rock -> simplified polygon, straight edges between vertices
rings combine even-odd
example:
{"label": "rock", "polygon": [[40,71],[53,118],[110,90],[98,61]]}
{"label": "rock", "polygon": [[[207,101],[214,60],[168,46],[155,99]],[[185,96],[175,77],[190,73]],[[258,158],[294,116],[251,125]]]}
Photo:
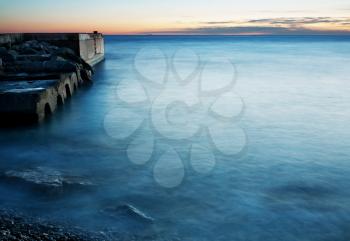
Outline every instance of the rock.
{"label": "rock", "polygon": [[95,184],[83,177],[79,176],[75,176],[61,172],[57,170],[49,168],[41,167],[36,167],[38,168],[16,171],[18,170],[12,170],[5,172],[5,176],[9,178],[13,178],[37,185],[43,186],[54,187],[62,187],[65,185],[70,185],[91,186]]}
{"label": "rock", "polygon": [[21,49],[20,46],[21,45],[14,45],[13,44],[12,49],[18,51]]}
{"label": "rock", "polygon": [[5,55],[0,57],[4,60],[2,61],[6,63],[11,63],[15,61],[16,59],[16,57],[10,54]]}
{"label": "rock", "polygon": [[84,69],[80,69],[80,73],[81,79],[88,82],[92,82],[92,73],[88,70]]}
{"label": "rock", "polygon": [[13,64],[5,69],[8,72],[14,72],[35,73],[63,73],[76,72],[77,68],[75,64],[65,60],[60,60],[38,61],[32,61],[29,60],[25,61],[19,61],[13,62]]}
{"label": "rock", "polygon": [[56,46],[51,45],[46,42],[39,42],[36,40],[30,40],[32,41],[27,41],[21,44],[15,45],[9,50],[4,47],[0,47],[0,79],[15,80],[20,75],[26,74],[31,76],[36,75],[45,75],[65,73],[78,72],[81,79],[87,82],[92,82],[93,68],[87,63],[70,48],[59,48]]}
{"label": "rock", "polygon": [[36,40],[29,40],[25,42],[24,45],[33,46],[37,45],[39,42]]}
{"label": "rock", "polygon": [[116,207],[109,207],[102,210],[102,213],[112,217],[116,217],[118,218],[121,216],[128,216],[139,220],[145,222],[154,222],[154,219],[135,207],[129,204],[123,204]]}
{"label": "rock", "polygon": [[86,60],[81,59],[83,68],[91,72],[91,74],[94,74],[94,70],[89,64],[84,61]]}
{"label": "rock", "polygon": [[18,55],[16,58],[17,61],[41,61],[41,62],[50,60],[51,59],[51,55],[47,54],[42,54],[44,55]]}
{"label": "rock", "polygon": [[53,54],[64,57],[66,56],[69,57],[69,56],[73,56],[77,57],[76,56],[75,52],[71,49],[66,47],[60,47],[62,48],[58,48],[56,52]]}
{"label": "rock", "polygon": [[74,51],[68,48],[60,48],[53,54],[59,56],[63,58],[74,62],[82,65],[82,67],[92,72],[93,74],[93,68],[88,64],[80,57],[76,55]]}
{"label": "rock", "polygon": [[14,51],[7,51],[7,49],[3,47],[0,47],[0,57],[3,61],[4,62],[12,62],[16,60],[16,52]]}
{"label": "rock", "polygon": [[66,60],[50,60],[48,61],[44,61],[43,64],[43,68],[45,72],[58,72],[63,73],[76,72],[77,68],[76,64]]}
{"label": "rock", "polygon": [[6,72],[19,73],[23,72],[28,73],[33,73],[42,72],[44,67],[43,64],[43,62],[37,61],[16,61],[15,63],[14,61],[12,65],[6,66],[5,70]]}
{"label": "rock", "polygon": [[11,49],[11,50],[8,51],[8,53],[14,56],[17,56],[18,55],[17,51]]}
{"label": "rock", "polygon": [[[72,227],[68,224],[54,224],[39,218],[35,218],[18,214],[18,213],[12,211],[10,212],[0,210],[0,240],[60,240],[85,241],[106,240],[106,236],[101,235],[100,233],[94,232],[90,232],[89,230],[85,230],[79,227]],[[107,240],[119,240],[112,237]]]}
{"label": "rock", "polygon": [[49,46],[48,45],[47,50],[50,54],[52,54],[59,49],[57,46]]}
{"label": "rock", "polygon": [[21,54],[31,55],[38,54],[38,53],[39,52],[34,49],[30,47],[26,47],[22,49]]}
{"label": "rock", "polygon": [[4,47],[0,47],[0,56],[2,56],[6,54],[7,54],[7,49]]}
{"label": "rock", "polygon": [[24,181],[36,184],[48,186],[57,187],[62,186],[62,178],[59,172],[51,169],[49,169],[39,167],[39,168],[30,170],[32,169],[21,171],[15,171],[13,170],[5,172],[5,175],[8,177],[16,178],[24,180]]}

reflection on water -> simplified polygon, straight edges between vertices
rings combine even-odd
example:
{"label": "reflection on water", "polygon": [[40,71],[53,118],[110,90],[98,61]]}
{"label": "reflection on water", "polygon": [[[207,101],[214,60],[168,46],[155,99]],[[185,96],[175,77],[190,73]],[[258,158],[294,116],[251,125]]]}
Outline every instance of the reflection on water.
{"label": "reflection on water", "polygon": [[[350,193],[347,187],[350,180],[350,131],[348,127],[350,102],[350,39],[346,37],[110,37],[106,38],[106,62],[97,67],[94,86],[81,90],[48,121],[39,126],[0,130],[0,206],[20,209],[27,213],[60,221],[67,221],[96,230],[112,229],[124,235],[131,233],[144,237],[169,238],[178,237],[183,240],[282,240],[332,240],[349,240]],[[204,78],[205,88],[211,90],[210,75],[215,75],[217,59],[225,55],[234,62],[238,74],[234,86],[235,97],[222,97],[209,117],[197,114],[207,110],[216,99],[205,98],[198,112],[191,112],[181,105],[172,105],[167,114],[175,123],[186,127],[164,132],[161,120],[154,117],[163,107],[164,101],[178,94],[174,85],[161,99],[155,87],[145,97],[140,94],[146,84],[152,84],[149,79],[162,83],[164,70],[151,65],[144,56],[155,60],[162,66],[164,57],[175,60],[179,76],[184,76],[197,68],[191,51],[210,63]],[[239,135],[231,128],[216,122],[216,113],[227,115],[240,114],[235,121],[245,131],[246,147],[237,155],[226,155],[239,142]],[[192,131],[183,124],[189,119],[196,123],[205,123],[199,127],[205,129],[180,141],[177,137]],[[141,68],[133,61],[139,50],[152,48],[153,56],[140,54]],[[189,91],[181,94],[189,104],[195,103],[198,96]],[[169,163],[167,156],[179,156],[179,162]],[[179,58],[173,57],[178,49],[187,49]],[[158,97],[160,101],[149,104],[147,100]],[[237,95],[243,100],[243,106],[236,103]],[[59,184],[49,188],[47,183]],[[94,185],[79,185],[86,182]],[[208,129],[214,129],[211,135]]]}

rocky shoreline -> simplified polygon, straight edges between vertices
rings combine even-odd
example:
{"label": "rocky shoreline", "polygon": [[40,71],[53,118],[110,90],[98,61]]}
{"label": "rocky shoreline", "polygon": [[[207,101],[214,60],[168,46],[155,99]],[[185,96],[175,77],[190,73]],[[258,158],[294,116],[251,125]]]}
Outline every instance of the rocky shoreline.
{"label": "rocky shoreline", "polygon": [[54,224],[47,221],[36,218],[28,217],[20,213],[13,211],[4,210],[0,210],[0,240],[13,241],[21,240],[22,241],[30,240],[45,241],[62,241],[66,240],[79,241],[111,240],[118,240],[113,238],[109,237],[103,232],[96,233],[90,232],[78,227],[69,227],[68,225]]}
{"label": "rocky shoreline", "polygon": [[[129,203],[117,202],[103,204],[100,210],[96,210],[96,216],[108,221],[108,224],[98,225],[91,230],[86,226],[82,227],[76,226],[76,222],[73,224],[71,220],[61,219],[60,223],[53,221],[44,210],[37,216],[29,212],[24,214],[16,209],[8,209],[6,205],[0,205],[0,240],[118,240],[133,241],[140,240],[166,240],[159,238],[155,232],[151,228],[155,221],[153,217],[146,212]],[[35,168],[15,169],[11,169],[6,171],[0,172],[0,181],[11,185],[24,188],[31,191],[37,195],[48,197],[60,198],[64,194],[69,194],[83,190],[88,191],[93,190],[99,183],[83,175],[74,175],[69,172],[40,166]],[[143,228],[146,227],[150,228],[150,232],[143,233],[131,232],[120,227],[115,227],[124,222],[129,222],[131,221]],[[84,225],[83,221],[78,225]]]}
{"label": "rocky shoreline", "polygon": [[144,234],[134,234],[120,230],[118,231],[112,228],[106,228],[99,231],[94,231],[81,227],[73,225],[70,223],[60,223],[54,222],[38,217],[29,216],[20,212],[9,209],[0,209],[0,240],[3,241],[75,241],[157,241],[180,241],[181,239],[175,236],[168,238],[160,236],[154,233]]}

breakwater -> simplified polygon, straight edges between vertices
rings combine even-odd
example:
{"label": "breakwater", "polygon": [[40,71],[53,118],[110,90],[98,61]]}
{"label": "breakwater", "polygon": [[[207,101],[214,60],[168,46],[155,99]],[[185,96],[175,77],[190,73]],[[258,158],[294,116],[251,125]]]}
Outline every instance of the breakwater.
{"label": "breakwater", "polygon": [[58,33],[48,34],[44,33],[38,34],[31,33],[23,34],[0,34],[0,121],[2,125],[33,122],[40,122],[55,111],[58,106],[64,104],[67,99],[74,94],[77,88],[92,81],[93,67],[104,59],[104,40],[102,34],[95,32],[90,34],[72,33],[64,34]]}

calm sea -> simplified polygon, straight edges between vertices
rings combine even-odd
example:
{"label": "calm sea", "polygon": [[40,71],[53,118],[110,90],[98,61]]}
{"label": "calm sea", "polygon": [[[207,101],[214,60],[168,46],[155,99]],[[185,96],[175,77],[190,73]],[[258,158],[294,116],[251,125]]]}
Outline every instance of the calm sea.
{"label": "calm sea", "polygon": [[[0,130],[0,208],[18,209],[26,213],[58,222],[67,222],[94,230],[112,231],[127,239],[132,236],[137,240],[244,240],[295,241],[308,240],[337,241],[350,239],[350,37],[314,36],[260,36],[255,37],[181,36],[105,36],[106,61],[97,66],[93,86],[79,89],[67,103],[42,125]],[[41,182],[55,180],[67,179],[62,187],[42,187]],[[25,180],[5,177],[16,172]],[[206,87],[209,93],[202,93]]]}

